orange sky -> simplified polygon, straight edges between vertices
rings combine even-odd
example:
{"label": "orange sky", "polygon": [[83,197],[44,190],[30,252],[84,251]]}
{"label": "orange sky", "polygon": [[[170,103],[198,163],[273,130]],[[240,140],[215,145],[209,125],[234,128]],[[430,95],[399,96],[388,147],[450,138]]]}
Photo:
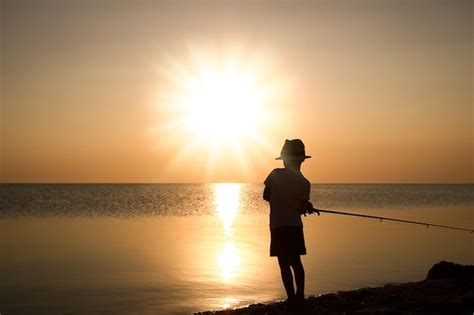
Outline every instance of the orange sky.
{"label": "orange sky", "polygon": [[[317,183],[443,182],[472,182],[472,98],[472,5],[470,1],[362,1],[307,1],[286,3],[265,1],[158,1],[154,3],[129,1],[40,2],[1,1],[1,182],[262,182],[270,170],[282,163],[273,159],[278,155],[285,138],[302,138],[312,159],[304,163],[303,171],[310,181]],[[268,98],[260,104],[264,118],[253,126],[260,138],[243,137],[239,148],[228,144],[216,146],[215,139],[205,138],[192,147],[197,132],[183,121],[188,113],[176,103],[192,91],[203,89],[196,68],[205,71],[227,63],[236,63],[235,69],[252,77],[252,90],[265,92]],[[234,105],[237,93],[218,101]],[[236,126],[244,124],[245,116],[236,115]]]}

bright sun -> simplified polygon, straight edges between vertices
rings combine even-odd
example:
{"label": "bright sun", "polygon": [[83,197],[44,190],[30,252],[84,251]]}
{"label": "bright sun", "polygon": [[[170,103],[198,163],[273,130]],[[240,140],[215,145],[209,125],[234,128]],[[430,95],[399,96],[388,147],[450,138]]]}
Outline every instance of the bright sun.
{"label": "bright sun", "polygon": [[189,86],[182,100],[183,113],[189,123],[188,128],[198,136],[208,140],[215,144],[223,145],[229,143],[241,142],[247,138],[256,136],[263,119],[263,107],[266,96],[259,89],[252,73],[239,72],[235,69],[220,72],[215,70],[208,69],[198,80]]}
{"label": "bright sun", "polygon": [[179,159],[189,155],[196,159],[197,154],[207,160],[209,170],[217,157],[230,152],[243,163],[247,160],[245,156],[252,150],[269,150],[265,133],[272,129],[272,125],[277,121],[278,111],[275,106],[276,100],[281,100],[281,85],[267,72],[270,68],[265,59],[252,54],[236,51],[229,53],[200,53],[191,49],[190,58],[172,59],[160,66],[160,88],[157,102],[159,113],[159,132],[175,145],[182,147],[177,157],[173,159],[173,163],[179,163]]}

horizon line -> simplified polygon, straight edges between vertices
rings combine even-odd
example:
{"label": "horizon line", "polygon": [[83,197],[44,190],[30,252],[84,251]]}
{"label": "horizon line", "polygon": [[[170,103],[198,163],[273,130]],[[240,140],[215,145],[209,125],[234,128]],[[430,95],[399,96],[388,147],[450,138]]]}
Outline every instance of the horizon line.
{"label": "horizon line", "polygon": [[[187,184],[191,185],[204,184],[263,184],[263,182],[243,182],[221,181],[214,182],[0,182],[0,185],[148,185],[172,185]],[[474,182],[311,182],[310,185],[473,185]]]}

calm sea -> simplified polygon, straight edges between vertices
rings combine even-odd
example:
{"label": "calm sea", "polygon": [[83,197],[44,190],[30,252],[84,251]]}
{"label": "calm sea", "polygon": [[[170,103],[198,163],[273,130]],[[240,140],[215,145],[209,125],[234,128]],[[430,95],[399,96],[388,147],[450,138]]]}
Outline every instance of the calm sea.
{"label": "calm sea", "polygon": [[[187,314],[198,311],[233,307],[285,298],[276,259],[269,257],[268,205],[261,198],[263,185],[254,184],[187,184],[125,185],[1,185],[0,216],[0,314]],[[302,259],[306,270],[306,294],[310,295],[392,283],[423,280],[432,264],[445,260],[474,265],[474,235],[464,232],[327,214],[304,217],[306,243],[308,254]],[[317,208],[347,211],[473,228],[474,185],[312,185],[312,201]]]}

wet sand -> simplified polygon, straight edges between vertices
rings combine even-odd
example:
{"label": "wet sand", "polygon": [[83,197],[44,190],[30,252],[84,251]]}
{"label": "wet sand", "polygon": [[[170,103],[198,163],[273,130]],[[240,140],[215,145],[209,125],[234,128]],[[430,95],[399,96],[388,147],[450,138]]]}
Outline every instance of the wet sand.
{"label": "wet sand", "polygon": [[249,314],[253,315],[290,314],[333,314],[358,313],[371,314],[376,313],[431,314],[473,314],[474,308],[474,267],[442,262],[433,267],[424,281],[401,284],[391,284],[375,288],[366,288],[308,297],[305,302],[303,309],[296,311],[288,311],[283,302],[276,302],[268,304],[256,304],[234,310],[210,311],[198,313],[200,315],[208,315],[212,314],[221,315],[240,315]]}

